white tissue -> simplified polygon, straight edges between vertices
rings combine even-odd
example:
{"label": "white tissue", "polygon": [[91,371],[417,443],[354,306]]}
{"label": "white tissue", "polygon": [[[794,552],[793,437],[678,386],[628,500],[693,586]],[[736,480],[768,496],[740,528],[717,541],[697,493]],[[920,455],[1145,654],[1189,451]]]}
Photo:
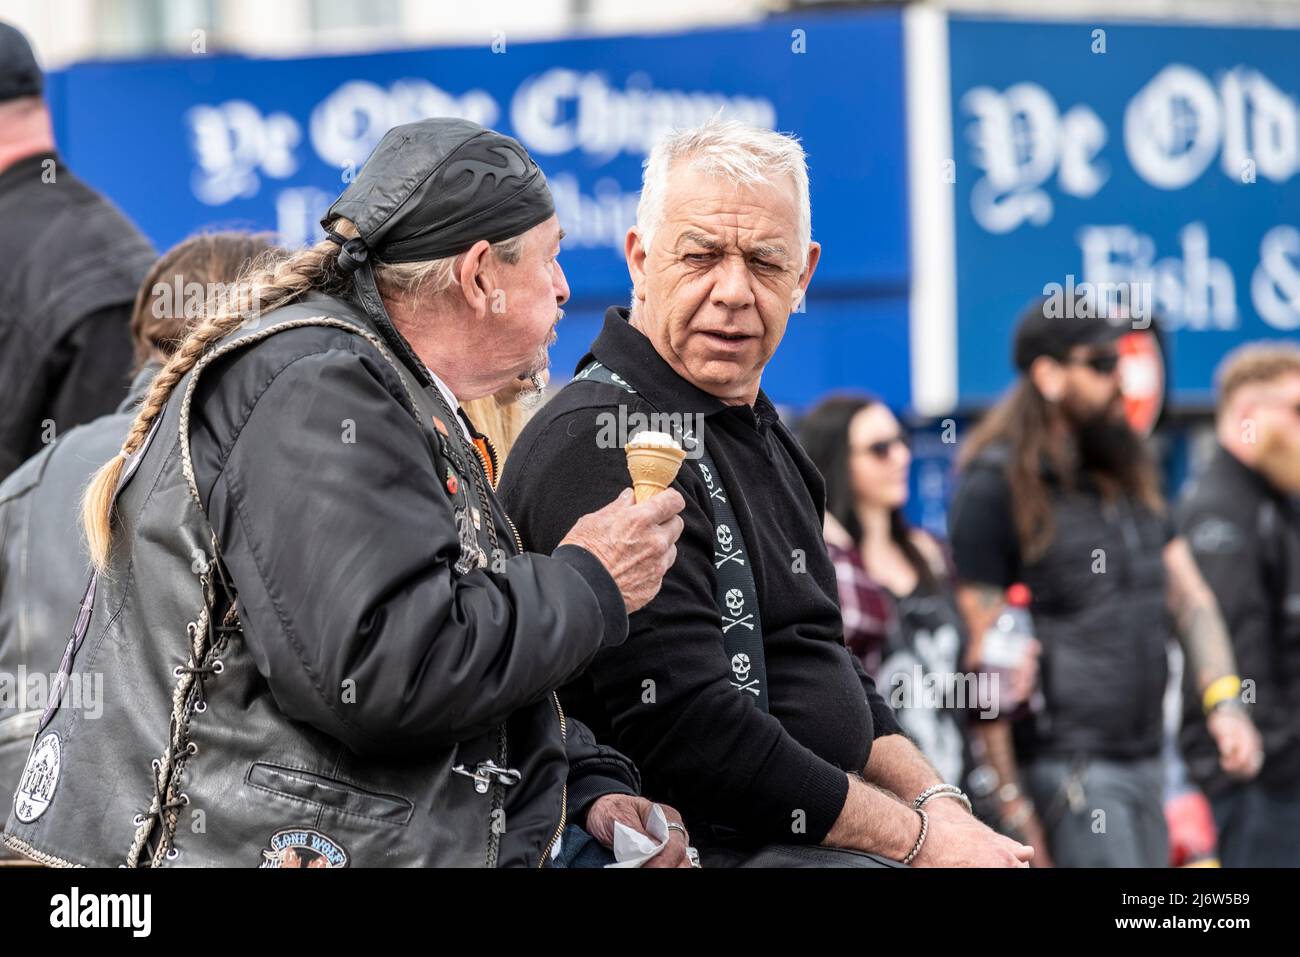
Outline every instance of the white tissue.
{"label": "white tissue", "polygon": [[646,827],[649,836],[636,831],[617,821],[614,824],[613,851],[616,859],[615,863],[604,865],[608,868],[635,868],[640,867],[661,852],[667,845],[669,838],[668,822],[660,805],[654,804]]}

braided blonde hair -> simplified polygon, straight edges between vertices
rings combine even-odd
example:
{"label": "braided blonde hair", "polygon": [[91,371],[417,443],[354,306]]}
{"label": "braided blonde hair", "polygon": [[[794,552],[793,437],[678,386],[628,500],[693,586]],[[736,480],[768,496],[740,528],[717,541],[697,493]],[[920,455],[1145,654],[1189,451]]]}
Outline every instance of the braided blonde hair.
{"label": "braided blonde hair", "polygon": [[[247,321],[291,302],[312,291],[345,298],[352,292],[352,275],[338,266],[340,246],[330,239],[292,253],[282,249],[272,249],[251,260],[242,270],[233,292],[207,300],[202,318],[191,326],[184,340],[155,377],[133,421],[120,453],[100,468],[93,477],[82,499],[82,521],[92,565],[103,573],[111,556],[114,496],[128,456],[139,450],[176,386],[208,348]],[[396,264],[372,263],[381,296],[415,300],[422,296],[442,295],[455,283],[457,256],[434,260]],[[522,235],[491,245],[492,253],[505,264],[517,263],[522,252]],[[359,235],[354,223],[340,216],[330,223],[332,231],[348,240]]]}

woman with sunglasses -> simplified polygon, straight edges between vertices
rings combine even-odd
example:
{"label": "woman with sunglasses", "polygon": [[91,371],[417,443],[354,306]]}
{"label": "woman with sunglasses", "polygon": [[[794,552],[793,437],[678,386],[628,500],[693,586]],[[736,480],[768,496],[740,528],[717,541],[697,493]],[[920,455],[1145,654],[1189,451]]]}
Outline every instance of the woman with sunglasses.
{"label": "woman with sunglasses", "polygon": [[961,785],[965,767],[964,711],[954,705],[965,704],[956,694],[964,643],[963,624],[954,603],[945,556],[937,541],[909,524],[902,513],[909,494],[910,451],[899,422],[882,401],[866,395],[831,397],[816,406],[802,423],[801,440],[826,481],[825,542],[837,571],[846,644],[862,661],[893,708],[901,725],[948,783]]}

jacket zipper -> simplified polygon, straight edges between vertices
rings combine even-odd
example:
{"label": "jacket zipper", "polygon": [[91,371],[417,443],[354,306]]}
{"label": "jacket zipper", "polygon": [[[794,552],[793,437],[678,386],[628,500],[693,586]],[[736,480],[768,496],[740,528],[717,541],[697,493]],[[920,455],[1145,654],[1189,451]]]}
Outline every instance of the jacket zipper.
{"label": "jacket zipper", "polygon": [[[524,554],[524,548],[521,537],[513,521],[502,507],[501,511],[504,518],[511,531],[517,546],[519,554]],[[486,461],[481,449],[476,446],[474,446],[476,452],[479,456],[481,460]],[[495,449],[493,451],[495,456]],[[493,487],[495,491],[495,485]]]}
{"label": "jacket zipper", "polygon": [[[520,555],[524,554],[524,548],[521,537],[515,525],[503,508],[502,513],[513,534]],[[561,714],[562,724],[563,722],[563,717]]]}
{"label": "jacket zipper", "polygon": [[[567,824],[567,776],[562,786],[560,821],[555,831],[547,842],[538,861],[538,868],[544,868],[549,861],[552,849],[560,838]],[[567,722],[557,694],[553,689],[551,696],[559,720],[562,743],[567,741]],[[524,554],[524,546],[519,532],[510,516],[502,508],[502,514],[513,535],[520,555]]]}
{"label": "jacket zipper", "polygon": [[[545,867],[550,858],[551,851],[560,837],[567,824],[567,773],[566,779],[562,786],[562,798],[560,819],[558,827],[545,846],[537,866],[539,869]],[[553,690],[551,694],[559,720],[562,742],[567,741],[567,723],[557,693]]]}

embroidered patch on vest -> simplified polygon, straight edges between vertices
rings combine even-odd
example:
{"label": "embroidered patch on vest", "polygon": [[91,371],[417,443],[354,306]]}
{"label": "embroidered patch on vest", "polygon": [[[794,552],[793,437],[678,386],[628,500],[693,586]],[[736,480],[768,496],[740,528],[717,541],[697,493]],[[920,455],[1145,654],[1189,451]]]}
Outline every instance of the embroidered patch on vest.
{"label": "embroidered patch on vest", "polygon": [[50,732],[40,739],[30,754],[15,795],[14,806],[15,814],[19,821],[26,823],[34,822],[45,812],[52,800],[59,776],[61,763],[61,743],[57,732]]}
{"label": "embroidered patch on vest", "polygon": [[459,505],[454,507],[454,517],[457,528],[460,553],[453,567],[457,575],[464,575],[477,568],[486,567],[489,562],[486,553],[480,545],[477,538],[468,506]]}
{"label": "embroidered patch on vest", "polygon": [[344,848],[334,840],[318,831],[310,829],[283,829],[272,835],[266,848],[262,850],[262,861],[258,867],[275,869],[288,868],[336,868],[347,867],[349,862],[348,855]]}

